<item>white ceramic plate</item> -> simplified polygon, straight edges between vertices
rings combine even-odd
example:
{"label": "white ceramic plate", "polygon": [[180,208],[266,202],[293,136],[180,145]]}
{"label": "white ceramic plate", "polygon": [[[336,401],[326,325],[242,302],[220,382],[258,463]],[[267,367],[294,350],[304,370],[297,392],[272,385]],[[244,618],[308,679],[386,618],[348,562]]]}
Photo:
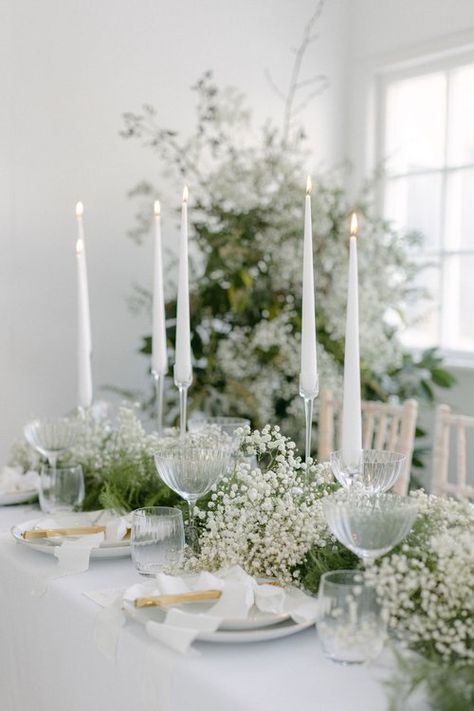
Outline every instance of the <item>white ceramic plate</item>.
{"label": "white ceramic plate", "polygon": [[243,631],[232,631],[218,630],[212,633],[201,633],[198,637],[199,641],[218,643],[243,643],[269,641],[290,636],[310,627],[314,625],[314,621],[312,622],[297,623],[290,619],[275,626],[259,629]]}
{"label": "white ceramic plate", "polygon": [[[43,519],[34,519],[12,527],[11,532],[16,541],[25,545],[30,548],[47,554],[54,555],[54,550],[65,540],[72,540],[74,537],[65,537],[38,539],[34,539],[30,540],[23,538],[22,533],[26,530],[32,530],[38,527],[38,523]],[[98,548],[91,549],[91,558],[113,558],[130,556],[130,542],[127,540],[118,542],[102,542]],[[91,520],[85,522],[83,518],[81,521],[77,521],[74,525],[92,525]],[[65,525],[73,525],[69,522]]]}
{"label": "white ceramic plate", "polygon": [[10,492],[4,492],[0,493],[0,506],[7,505],[11,505],[25,503],[36,499],[38,494],[36,488],[31,490],[27,490]]}
{"label": "white ceramic plate", "polygon": [[[301,631],[313,625],[314,622],[297,623],[290,619],[288,615],[271,615],[255,610],[248,620],[225,620],[219,629],[214,632],[200,632],[196,640],[217,643],[243,643],[265,641],[286,637]],[[137,609],[130,601],[125,601],[123,606],[126,614],[132,619],[144,625],[150,620],[160,622],[164,621],[166,611],[161,608],[145,608]],[[185,609],[189,612],[196,612],[197,604],[188,604],[175,607],[179,609]],[[204,603],[200,610],[204,612]]]}

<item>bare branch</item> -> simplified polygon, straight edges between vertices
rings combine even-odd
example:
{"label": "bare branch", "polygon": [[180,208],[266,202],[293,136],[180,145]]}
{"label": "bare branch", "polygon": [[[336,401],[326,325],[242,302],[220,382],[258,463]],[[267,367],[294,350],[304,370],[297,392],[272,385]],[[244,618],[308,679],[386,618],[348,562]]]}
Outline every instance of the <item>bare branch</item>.
{"label": "bare branch", "polygon": [[268,83],[276,95],[284,102],[286,101],[286,97],[284,94],[279,88],[274,81],[269,70],[265,68],[265,77]]}
{"label": "bare branch", "polygon": [[317,82],[324,81],[326,83],[327,79],[326,75],[318,74],[320,75],[315,75],[315,76],[306,80],[299,81],[296,85],[297,89],[300,89],[306,86],[311,85]]}
{"label": "bare branch", "polygon": [[284,144],[288,141],[290,127],[294,110],[294,104],[297,92],[300,88],[298,85],[298,80],[300,75],[303,59],[309,44],[317,39],[317,35],[313,31],[316,23],[320,19],[326,0],[319,0],[313,14],[308,21],[304,29],[301,42],[295,53],[295,58],[291,75],[288,92],[285,101],[285,105],[282,136]]}
{"label": "bare branch", "polygon": [[328,87],[328,83],[324,83],[324,84],[308,94],[306,98],[292,110],[292,115],[295,116],[300,113],[311,103],[313,99],[322,94]]}

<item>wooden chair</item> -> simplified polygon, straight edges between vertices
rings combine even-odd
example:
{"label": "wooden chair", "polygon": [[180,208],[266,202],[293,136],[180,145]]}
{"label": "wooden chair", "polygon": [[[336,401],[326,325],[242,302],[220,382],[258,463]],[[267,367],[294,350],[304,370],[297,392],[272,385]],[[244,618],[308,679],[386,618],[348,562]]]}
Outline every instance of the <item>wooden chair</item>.
{"label": "wooden chair", "polygon": [[[402,495],[406,495],[408,489],[415,436],[418,407],[417,401],[410,399],[400,405],[375,401],[362,401],[363,431],[363,449],[373,448],[397,451],[406,455],[406,462],[399,479],[394,487],[394,491]],[[329,459],[330,452],[341,447],[341,419],[342,403],[334,397],[333,391],[323,390],[320,394],[318,461],[325,461]]]}
{"label": "wooden chair", "polygon": [[[452,414],[451,409],[448,405],[443,404],[436,407],[433,452],[433,468],[432,493],[441,496],[451,495],[460,498],[464,497],[474,499],[474,487],[467,484],[466,473],[466,429],[474,429],[474,417],[470,416]],[[455,457],[456,467],[456,482],[449,482],[451,431],[456,430],[456,453]]]}

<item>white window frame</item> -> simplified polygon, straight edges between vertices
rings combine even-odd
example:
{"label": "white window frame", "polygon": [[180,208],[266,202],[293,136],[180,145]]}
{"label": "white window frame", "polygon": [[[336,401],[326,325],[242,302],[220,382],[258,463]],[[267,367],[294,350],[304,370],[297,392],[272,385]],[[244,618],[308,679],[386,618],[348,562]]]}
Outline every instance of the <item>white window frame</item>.
{"label": "white window frame", "polygon": [[[441,71],[448,74],[447,91],[449,96],[449,72],[466,64],[474,64],[474,43],[460,48],[413,57],[380,66],[375,70],[374,94],[374,112],[375,136],[373,157],[375,165],[382,165],[384,160],[384,138],[386,121],[385,100],[387,87],[392,82]],[[399,173],[391,173],[386,180],[396,179],[412,175],[422,175],[437,174],[441,176],[441,202],[440,249],[432,252],[424,252],[427,256],[431,254],[440,259],[441,265],[447,256],[468,254],[474,256],[474,248],[467,250],[450,250],[445,248],[445,226],[444,213],[446,205],[446,178],[449,173],[456,171],[474,169],[474,163],[459,166],[447,165],[447,140],[445,140],[445,155],[442,167]],[[474,368],[474,351],[456,350],[442,348],[443,336],[449,327],[447,316],[438,304],[439,311],[439,338],[441,342],[436,344],[448,364],[453,366]],[[377,199],[379,208],[383,212],[385,178],[380,183]],[[443,281],[445,270],[440,266],[440,288],[439,293],[443,294]],[[449,105],[446,101],[446,132],[448,129]],[[411,348],[415,352],[420,352],[423,348]]]}

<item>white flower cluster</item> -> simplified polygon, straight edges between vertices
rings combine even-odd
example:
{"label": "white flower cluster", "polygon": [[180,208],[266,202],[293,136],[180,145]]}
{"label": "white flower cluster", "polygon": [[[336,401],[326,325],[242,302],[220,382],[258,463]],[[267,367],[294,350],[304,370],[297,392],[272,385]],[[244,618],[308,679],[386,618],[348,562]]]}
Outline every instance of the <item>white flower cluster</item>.
{"label": "white flower cluster", "polygon": [[[266,423],[275,418],[275,401],[280,398],[291,402],[288,408],[290,416],[302,419],[302,402],[295,384],[298,379],[300,368],[300,333],[293,333],[294,310],[286,307],[278,316],[272,319],[263,318],[255,327],[235,327],[228,337],[220,341],[217,354],[218,363],[228,378],[240,382],[251,382],[252,402],[252,410],[260,422]],[[337,365],[331,355],[318,344],[318,365],[320,381],[330,388],[338,388],[341,384],[341,376]],[[289,423],[281,420],[281,424],[287,432]],[[236,391],[236,399],[241,394]]]}
{"label": "white flower cluster", "polygon": [[[179,431],[174,428],[167,428],[161,437],[155,432],[147,433],[138,415],[137,407],[121,405],[117,410],[98,414],[98,409],[86,413],[81,423],[74,446],[69,450],[67,457],[94,471],[106,470],[115,462],[125,457],[129,461],[139,462],[144,457],[152,456],[157,450],[175,446],[178,441],[183,442],[179,437]],[[20,467],[24,471],[30,469],[38,471],[40,463],[40,457],[28,443],[24,441],[13,446],[9,464]],[[210,425],[186,434],[185,439],[187,444],[206,446],[212,446],[226,438],[218,426]],[[232,437],[227,437],[229,447],[232,443]]]}
{"label": "white flower cluster", "polygon": [[147,433],[144,428],[138,416],[136,407],[120,406],[118,410],[114,421],[107,417],[98,420],[93,412],[86,415],[78,437],[70,453],[72,459],[90,467],[94,470],[106,469],[116,460],[125,455],[131,460],[139,460],[145,455],[151,455],[156,447],[156,435]]}
{"label": "white flower cluster", "polygon": [[239,463],[234,474],[221,480],[214,488],[206,511],[199,514],[204,523],[204,529],[200,536],[200,557],[189,562],[192,567],[211,570],[224,566],[239,565],[252,575],[275,577],[284,582],[298,581],[300,566],[311,546],[326,546],[330,538],[319,501],[332,477],[327,465],[310,464],[307,468],[295,454],[295,444],[281,434],[279,427],[266,426],[262,431],[254,431],[244,438],[243,449],[248,458],[255,458],[257,467],[246,461]]}
{"label": "white flower cluster", "polygon": [[[146,432],[138,416],[136,407],[123,405],[118,408],[115,415],[109,412],[101,413],[98,408],[87,413],[81,423],[75,443],[66,456],[75,462],[79,463],[93,470],[105,469],[118,459],[126,455],[128,459],[138,460],[145,455],[152,455],[157,447],[157,435]],[[10,465],[21,467],[23,471],[31,470],[38,471],[40,466],[40,455],[24,440],[13,445],[9,460]]]}
{"label": "white flower cluster", "polygon": [[375,585],[380,599],[390,618],[390,623],[397,636],[408,646],[428,651],[433,650],[447,661],[455,659],[474,660],[474,509],[469,503],[429,496],[422,492],[416,492],[415,496],[419,502],[420,514],[415,528],[402,546],[401,551],[385,556],[374,566],[367,570],[366,577],[369,583]]}

